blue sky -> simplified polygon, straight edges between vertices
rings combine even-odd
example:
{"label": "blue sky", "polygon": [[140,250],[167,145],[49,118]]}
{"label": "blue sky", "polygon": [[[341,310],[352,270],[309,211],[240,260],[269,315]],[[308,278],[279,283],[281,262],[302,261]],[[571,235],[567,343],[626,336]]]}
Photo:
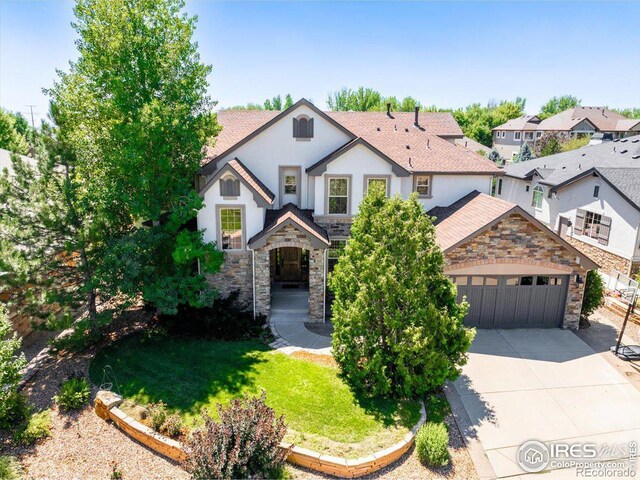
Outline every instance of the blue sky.
{"label": "blue sky", "polygon": [[[291,93],[295,99],[305,96],[324,108],[327,92],[343,87],[371,86],[386,95],[413,96],[424,104],[457,107],[477,101],[484,103],[493,99],[527,98],[527,111],[532,114],[551,96],[569,93],[580,97],[585,105],[640,106],[640,2],[542,2],[538,3],[518,2],[405,2],[224,2],[188,1],[187,12],[200,16],[196,35],[202,59],[213,66],[209,91],[220,107],[261,101],[277,93]],[[11,110],[28,111],[27,104],[34,104],[39,117],[46,113],[47,100],[40,90],[53,84],[56,69],[67,69],[68,60],[75,57],[74,32],[71,27],[73,2],[60,0],[34,2],[0,0],[0,105]]]}

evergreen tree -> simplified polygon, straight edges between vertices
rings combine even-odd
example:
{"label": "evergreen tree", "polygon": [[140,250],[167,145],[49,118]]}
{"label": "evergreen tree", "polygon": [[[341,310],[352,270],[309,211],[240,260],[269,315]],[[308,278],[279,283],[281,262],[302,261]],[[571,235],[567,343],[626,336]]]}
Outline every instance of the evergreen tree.
{"label": "evergreen tree", "polygon": [[26,407],[24,398],[19,394],[17,386],[22,376],[20,372],[26,364],[26,360],[23,353],[18,353],[21,345],[21,340],[15,332],[11,335],[11,327],[4,306],[0,304],[0,429],[12,427],[21,420],[26,412]]}
{"label": "evergreen tree", "polygon": [[535,157],[531,148],[527,142],[524,142],[521,147],[517,155],[513,158],[513,163],[516,163],[530,160],[537,157]]}
{"label": "evergreen tree", "polygon": [[333,353],[345,378],[353,388],[374,395],[401,397],[419,396],[438,387],[448,379],[454,380],[459,374],[458,368],[466,362],[466,352],[473,338],[473,331],[464,327],[462,322],[468,307],[466,303],[458,304],[455,287],[443,272],[444,261],[443,254],[436,242],[434,226],[415,195],[404,201],[401,197],[387,198],[382,188],[372,189],[360,205],[345,249],[329,279],[329,284],[336,297],[332,307],[334,324]]}
{"label": "evergreen tree", "polygon": [[493,162],[497,165],[500,166],[505,164],[504,158],[496,151],[498,150],[491,150],[487,158]]}

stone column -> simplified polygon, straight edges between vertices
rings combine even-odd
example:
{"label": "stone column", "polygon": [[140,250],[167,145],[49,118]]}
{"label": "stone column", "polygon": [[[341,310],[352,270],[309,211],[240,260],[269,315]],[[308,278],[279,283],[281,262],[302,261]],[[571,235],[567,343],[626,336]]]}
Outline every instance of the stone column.
{"label": "stone column", "polygon": [[309,249],[309,316],[311,321],[318,322],[324,322],[324,261],[324,250],[318,249]]}
{"label": "stone column", "polygon": [[271,298],[270,287],[270,259],[269,250],[265,249],[255,250],[255,297],[256,313],[268,316],[270,315]]}
{"label": "stone column", "polygon": [[[586,271],[579,269],[575,269],[569,277],[569,284],[564,318],[562,328],[565,329],[577,330],[579,326],[582,302],[586,280]],[[579,284],[576,281],[576,275],[580,275],[583,283]]]}

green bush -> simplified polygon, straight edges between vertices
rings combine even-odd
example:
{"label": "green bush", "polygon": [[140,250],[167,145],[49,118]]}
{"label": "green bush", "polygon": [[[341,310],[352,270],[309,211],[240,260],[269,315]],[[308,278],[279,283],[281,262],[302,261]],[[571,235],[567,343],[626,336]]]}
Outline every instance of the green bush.
{"label": "green bush", "polygon": [[161,400],[158,404],[151,404],[149,407],[149,416],[152,428],[157,431],[160,432],[169,414],[168,414],[166,406]]}
{"label": "green bush", "polygon": [[85,405],[88,401],[90,396],[90,386],[86,379],[82,378],[71,378],[63,383],[60,390],[59,395],[55,396],[54,398],[61,410],[65,411],[78,409]]}
{"label": "green bush", "polygon": [[225,408],[219,407],[219,422],[214,421],[210,416],[206,415],[204,427],[194,432],[189,439],[188,444],[191,453],[186,465],[193,478],[198,479],[267,478],[277,477],[289,452],[278,447],[286,432],[286,428],[283,417],[276,417],[275,412],[265,404],[265,393],[261,397],[237,399]]}
{"label": "green bush", "polygon": [[600,274],[596,270],[592,270],[587,273],[584,293],[581,313],[581,317],[586,319],[599,307],[602,305],[604,298],[604,283]]}
{"label": "green bush", "polygon": [[0,429],[11,429],[27,418],[30,413],[30,408],[27,404],[26,397],[22,394],[14,390],[7,395],[0,394],[0,397],[4,399],[4,400],[0,406]]}
{"label": "green bush", "polygon": [[6,311],[3,305],[0,305],[0,429],[5,429],[10,428],[20,421],[23,420],[27,412],[26,403],[23,396],[18,393],[17,386],[21,378],[21,370],[26,364],[26,360],[23,354],[18,353],[21,346],[21,340],[15,332],[11,335],[11,325],[7,317]]}
{"label": "green bush", "polygon": [[22,469],[18,461],[14,457],[8,456],[0,456],[0,480],[20,480],[22,477]]}
{"label": "green bush", "polygon": [[448,464],[450,460],[450,455],[448,450],[449,436],[446,425],[443,423],[428,422],[420,428],[416,436],[415,442],[416,446],[416,451],[418,458],[421,462],[433,467],[441,467]]}
{"label": "green bush", "polygon": [[45,410],[31,415],[27,420],[14,435],[14,440],[18,443],[24,445],[32,445],[42,438],[48,437],[51,433],[51,421],[50,410]]}

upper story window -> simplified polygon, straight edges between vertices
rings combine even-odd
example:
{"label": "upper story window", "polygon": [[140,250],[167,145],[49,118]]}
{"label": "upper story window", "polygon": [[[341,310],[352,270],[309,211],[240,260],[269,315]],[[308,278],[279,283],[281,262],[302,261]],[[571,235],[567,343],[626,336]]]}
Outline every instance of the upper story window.
{"label": "upper story window", "polygon": [[499,178],[497,182],[497,194],[500,195],[502,194],[503,179],[501,178]]}
{"label": "upper story window", "polygon": [[345,215],[349,213],[349,200],[350,194],[349,181],[349,177],[330,177],[328,180],[327,213],[330,214]]}
{"label": "upper story window", "polygon": [[524,136],[525,140],[533,140],[534,136],[534,132],[524,132]]}
{"label": "upper story window", "polygon": [[506,131],[502,131],[502,138],[506,138]]}
{"label": "upper story window", "polygon": [[542,134],[542,133],[543,132],[539,131],[537,132],[536,133],[536,138],[541,138]]}
{"label": "upper story window", "polygon": [[415,175],[415,182],[414,189],[420,197],[431,197],[431,190],[432,186],[431,177],[430,175]]}
{"label": "upper story window", "polygon": [[365,176],[365,196],[369,190],[373,186],[377,186],[383,190],[387,196],[389,192],[389,178],[385,177]]}
{"label": "upper story window", "polygon": [[532,206],[533,206],[537,209],[541,209],[542,207],[543,196],[544,190],[542,189],[544,188],[539,185],[537,185],[533,190],[532,202]]}
{"label": "upper story window", "polygon": [[284,182],[284,193],[287,194],[296,194],[297,192],[297,176],[295,175],[285,175]]}
{"label": "upper story window", "polygon": [[219,183],[220,185],[220,195],[223,197],[238,197],[240,194],[240,184],[239,180],[234,177],[230,176],[221,179]]}
{"label": "upper story window", "polygon": [[598,198],[599,196],[599,191],[600,187],[597,185],[595,186],[594,187],[593,196],[594,198]]}
{"label": "upper story window", "polygon": [[520,131],[516,131],[515,133],[514,131],[514,140],[521,140],[521,133]]}
{"label": "upper story window", "polygon": [[597,239],[600,244],[607,245],[608,243],[612,220],[611,218],[594,212],[578,209],[576,212],[576,221],[574,227],[574,233]]}
{"label": "upper story window", "polygon": [[293,119],[293,137],[297,139],[309,139],[313,138],[314,134],[313,129],[313,118],[310,118],[306,115],[300,115]]}
{"label": "upper story window", "polygon": [[244,248],[244,244],[242,209],[238,207],[233,208],[220,208],[219,221],[220,245],[223,250],[241,250]]}

